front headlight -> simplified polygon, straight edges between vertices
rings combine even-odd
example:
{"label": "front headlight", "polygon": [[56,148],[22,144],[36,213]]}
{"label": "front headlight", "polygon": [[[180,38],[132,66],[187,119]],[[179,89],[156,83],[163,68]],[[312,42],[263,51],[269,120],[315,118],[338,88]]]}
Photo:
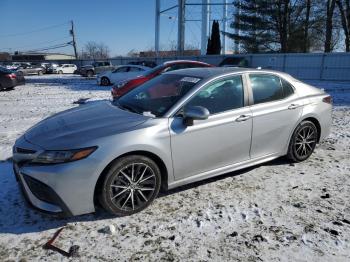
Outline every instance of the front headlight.
{"label": "front headlight", "polygon": [[34,159],[33,158],[32,163],[54,164],[61,163],[69,162],[79,160],[87,157],[94,152],[97,148],[98,147],[91,147],[87,148],[81,149],[68,150],[64,150],[54,151],[48,150],[43,152]]}

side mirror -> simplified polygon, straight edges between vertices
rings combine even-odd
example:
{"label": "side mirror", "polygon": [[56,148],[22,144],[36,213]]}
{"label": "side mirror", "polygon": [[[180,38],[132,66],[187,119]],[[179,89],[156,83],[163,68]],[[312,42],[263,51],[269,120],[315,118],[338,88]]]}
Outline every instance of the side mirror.
{"label": "side mirror", "polygon": [[210,114],[209,110],[207,108],[200,106],[190,106],[184,108],[183,117],[184,125],[188,126],[192,126],[194,120],[203,120],[208,119],[208,118]]}

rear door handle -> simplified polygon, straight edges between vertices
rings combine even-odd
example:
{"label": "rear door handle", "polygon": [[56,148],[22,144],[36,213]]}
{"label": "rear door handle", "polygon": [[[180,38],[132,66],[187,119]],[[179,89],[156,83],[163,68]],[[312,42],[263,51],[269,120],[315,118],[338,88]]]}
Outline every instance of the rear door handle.
{"label": "rear door handle", "polygon": [[241,115],[234,121],[238,122],[242,122],[247,120],[251,118],[251,116],[249,115]]}
{"label": "rear door handle", "polygon": [[300,106],[297,104],[292,104],[288,106],[288,110],[289,108],[290,110],[298,108]]}

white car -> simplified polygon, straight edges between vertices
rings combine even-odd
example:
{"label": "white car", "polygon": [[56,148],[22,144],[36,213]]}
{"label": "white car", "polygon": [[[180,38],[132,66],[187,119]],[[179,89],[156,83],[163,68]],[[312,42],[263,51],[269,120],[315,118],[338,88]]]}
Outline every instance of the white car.
{"label": "white car", "polygon": [[17,62],[4,66],[7,68],[5,69],[13,70],[17,70],[21,65],[21,63],[15,63]]}
{"label": "white car", "polygon": [[77,66],[74,64],[63,64],[53,69],[54,74],[55,73],[62,74],[72,74],[77,70]]}
{"label": "white car", "polygon": [[147,71],[152,68],[150,68],[145,66],[135,65],[124,65],[116,68],[115,70],[111,71],[104,72],[101,74],[97,75],[97,83],[100,85],[106,86],[108,85],[117,83],[121,81],[126,80],[130,78],[133,78]]}

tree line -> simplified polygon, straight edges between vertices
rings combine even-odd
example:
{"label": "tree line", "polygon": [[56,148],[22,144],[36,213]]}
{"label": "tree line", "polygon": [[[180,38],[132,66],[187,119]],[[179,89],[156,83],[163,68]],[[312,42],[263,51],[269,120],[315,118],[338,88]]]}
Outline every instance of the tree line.
{"label": "tree line", "polygon": [[269,52],[309,52],[318,51],[331,52],[334,50],[341,50],[350,51],[350,0],[233,0],[234,12],[233,19],[230,25],[233,32],[224,32],[225,35],[232,39],[238,44],[240,52],[254,53]]}

